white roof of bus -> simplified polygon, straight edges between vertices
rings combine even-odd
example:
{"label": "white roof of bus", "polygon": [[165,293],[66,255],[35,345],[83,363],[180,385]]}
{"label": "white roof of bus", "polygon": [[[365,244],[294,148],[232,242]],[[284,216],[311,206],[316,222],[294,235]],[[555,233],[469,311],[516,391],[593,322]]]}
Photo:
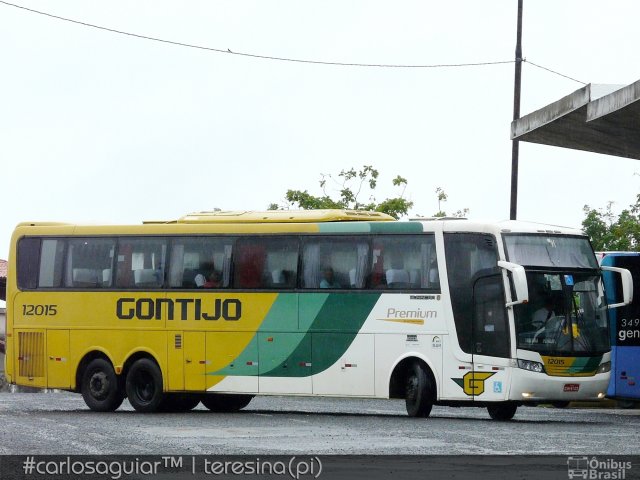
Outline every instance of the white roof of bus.
{"label": "white roof of bus", "polygon": [[496,234],[505,233],[522,233],[547,234],[584,235],[584,232],[578,229],[568,227],[553,225],[530,222],[506,220],[498,221],[490,221],[459,219],[447,219],[443,220],[431,219],[426,220],[418,219],[413,219],[413,221],[420,221],[423,225],[424,231],[439,230],[453,232],[483,232]]}

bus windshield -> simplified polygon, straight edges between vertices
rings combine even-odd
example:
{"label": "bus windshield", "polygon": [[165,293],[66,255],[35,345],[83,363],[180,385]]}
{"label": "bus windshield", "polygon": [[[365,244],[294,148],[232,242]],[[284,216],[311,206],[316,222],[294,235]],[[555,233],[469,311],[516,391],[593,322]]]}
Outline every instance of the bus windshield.
{"label": "bus windshield", "polygon": [[515,315],[518,348],[537,351],[542,354],[552,355],[559,354],[576,354],[581,355],[603,353],[609,350],[609,339],[606,302],[601,290],[599,277],[595,272],[585,273],[576,272],[566,273],[528,271],[527,276],[530,294],[530,303],[516,306]]}
{"label": "bus windshield", "polygon": [[588,355],[607,352],[610,348],[606,302],[601,286],[596,257],[586,236],[563,236],[548,234],[505,235],[505,247],[510,261],[526,267],[530,299],[528,304],[519,305],[514,309],[518,348],[537,351],[543,354]]}
{"label": "bus windshield", "polygon": [[579,237],[538,234],[529,234],[527,235],[505,235],[505,245],[509,261],[525,266],[580,268],[598,269],[597,261],[587,237]]}

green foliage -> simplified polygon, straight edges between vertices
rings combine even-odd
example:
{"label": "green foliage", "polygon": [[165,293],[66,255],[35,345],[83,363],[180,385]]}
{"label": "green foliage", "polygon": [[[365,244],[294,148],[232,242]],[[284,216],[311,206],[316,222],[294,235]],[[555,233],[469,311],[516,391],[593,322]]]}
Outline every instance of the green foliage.
{"label": "green foliage", "polygon": [[582,225],[585,232],[590,238],[593,246],[596,251],[640,251],[640,193],[636,199],[636,203],[625,209],[617,216],[613,213],[612,206],[612,202],[609,202],[605,210],[599,209],[594,209],[587,205],[583,208],[585,215]]}
{"label": "green foliage", "polygon": [[[438,187],[435,192],[437,194],[438,206],[438,211],[432,216],[437,218],[446,217],[447,213],[442,208],[442,204],[448,200],[448,196],[442,188]],[[465,208],[462,210],[458,210],[450,216],[461,218],[466,217],[469,212],[469,208]]]}
{"label": "green foliage", "polygon": [[[269,210],[293,208],[310,209],[336,209],[371,210],[386,213],[396,218],[406,215],[414,203],[404,198],[404,194],[408,181],[399,175],[392,180],[394,186],[402,189],[399,196],[386,199],[379,203],[372,194],[377,186],[379,171],[371,166],[365,165],[359,170],[352,168],[340,172],[335,179],[331,174],[322,174],[319,183],[323,194],[319,196],[312,195],[306,190],[287,190],[285,197],[286,204],[282,206],[274,203],[269,205]],[[326,191],[331,184],[338,194],[338,198],[332,198]],[[365,190],[369,191],[368,203],[358,200]]]}

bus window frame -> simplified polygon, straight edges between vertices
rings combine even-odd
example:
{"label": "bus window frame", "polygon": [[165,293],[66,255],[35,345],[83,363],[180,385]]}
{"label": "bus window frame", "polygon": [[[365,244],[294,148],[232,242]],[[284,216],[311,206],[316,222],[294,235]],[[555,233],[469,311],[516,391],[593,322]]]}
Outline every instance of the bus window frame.
{"label": "bus window frame", "polygon": [[[401,294],[406,293],[442,294],[442,263],[446,264],[446,257],[439,254],[437,244],[437,232],[409,233],[336,233],[306,232],[294,233],[287,232],[270,234],[225,233],[201,234],[170,234],[166,235],[148,234],[70,235],[25,235],[18,240],[17,245],[24,239],[36,239],[39,245],[35,287],[27,288],[17,283],[18,291],[51,291],[92,292],[199,291],[200,288],[179,288],[170,286],[169,278],[172,259],[176,242],[183,238],[196,239],[231,239],[232,248],[229,287],[213,287],[206,291],[243,292],[270,292],[299,293],[319,291],[362,293],[372,292]],[[373,245],[376,238],[411,237],[422,238],[428,236],[436,253],[435,257],[438,267],[438,286],[425,288],[408,287],[399,289],[389,288],[371,288]],[[244,239],[273,239],[281,237],[288,238],[297,242],[297,268],[295,285],[288,288],[239,288],[235,286],[236,260],[238,245]],[[368,249],[366,263],[367,272],[364,287],[327,289],[316,287],[303,287],[304,249],[308,243],[319,240],[331,241],[336,240],[351,244],[364,243]],[[114,254],[111,260],[111,281],[109,286],[84,288],[64,285],[64,278],[67,274],[67,262],[69,251],[69,239],[110,239],[114,241]],[[125,239],[144,240],[157,240],[166,246],[166,252],[163,283],[159,286],[138,288],[117,286],[118,263],[122,243]],[[64,242],[62,284],[58,287],[42,287],[38,286],[42,251],[42,241],[51,239]]]}

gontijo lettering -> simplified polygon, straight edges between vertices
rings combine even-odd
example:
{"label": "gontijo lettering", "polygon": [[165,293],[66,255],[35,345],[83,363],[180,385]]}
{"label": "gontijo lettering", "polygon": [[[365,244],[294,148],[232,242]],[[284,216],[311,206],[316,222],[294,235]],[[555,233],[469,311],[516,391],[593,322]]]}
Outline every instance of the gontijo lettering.
{"label": "gontijo lettering", "polygon": [[217,299],[204,300],[197,298],[180,298],[176,299],[158,298],[141,298],[137,299],[128,297],[118,298],[116,305],[116,314],[119,319],[124,320],[134,319],[143,320],[161,320],[166,310],[167,320],[220,320],[235,321],[240,319],[242,315],[242,304],[240,300],[232,298],[228,299]]}

